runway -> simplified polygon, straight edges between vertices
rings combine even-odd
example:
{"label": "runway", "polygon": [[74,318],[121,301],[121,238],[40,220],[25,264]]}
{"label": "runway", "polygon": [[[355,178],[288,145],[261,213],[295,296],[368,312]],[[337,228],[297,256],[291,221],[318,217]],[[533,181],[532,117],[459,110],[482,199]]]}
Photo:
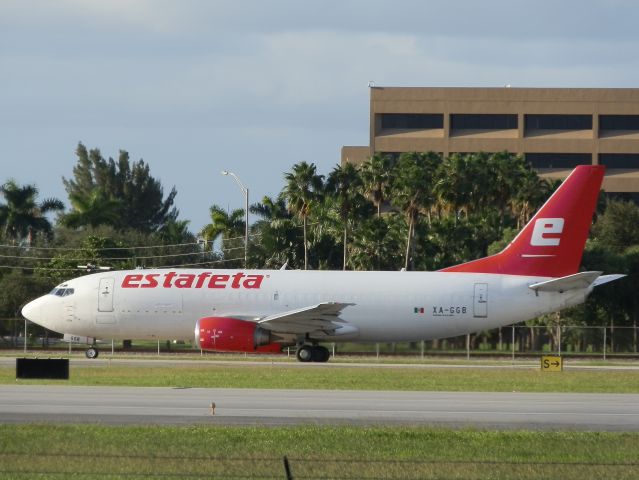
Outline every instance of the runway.
{"label": "runway", "polygon": [[639,394],[482,393],[292,390],[173,388],[137,387],[84,387],[40,385],[1,385],[0,390],[0,423],[94,423],[120,425],[136,424],[191,425],[241,425],[266,426],[304,424],[327,425],[419,425],[508,429],[590,430],[603,431],[639,431]]}

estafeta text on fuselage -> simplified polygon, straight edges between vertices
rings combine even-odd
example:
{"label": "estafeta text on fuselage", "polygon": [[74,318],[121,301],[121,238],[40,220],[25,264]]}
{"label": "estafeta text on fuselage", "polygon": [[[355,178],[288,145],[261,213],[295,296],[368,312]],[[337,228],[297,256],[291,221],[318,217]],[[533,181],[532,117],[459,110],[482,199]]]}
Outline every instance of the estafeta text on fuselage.
{"label": "estafeta text on fuselage", "polygon": [[265,275],[259,274],[246,274],[242,272],[238,272],[234,274],[224,274],[205,271],[196,274],[192,273],[179,273],[174,271],[170,271],[166,273],[129,274],[124,277],[121,286],[123,288],[194,288],[198,289],[202,288],[217,289],[231,288],[236,289],[242,288],[247,289],[259,289],[264,279]]}

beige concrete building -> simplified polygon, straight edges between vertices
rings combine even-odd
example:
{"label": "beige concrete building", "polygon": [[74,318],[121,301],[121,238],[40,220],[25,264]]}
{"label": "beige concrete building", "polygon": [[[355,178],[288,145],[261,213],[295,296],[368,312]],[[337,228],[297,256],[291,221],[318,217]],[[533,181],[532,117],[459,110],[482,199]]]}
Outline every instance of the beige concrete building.
{"label": "beige concrete building", "polygon": [[627,193],[636,198],[639,191],[639,89],[525,88],[434,88],[370,87],[370,144],[366,146],[343,146],[342,151],[342,162],[362,162],[375,153],[397,154],[408,151],[434,151],[446,155],[454,153],[507,151],[524,155],[543,177],[564,178],[575,165],[589,163],[607,165],[604,189],[609,192]]}

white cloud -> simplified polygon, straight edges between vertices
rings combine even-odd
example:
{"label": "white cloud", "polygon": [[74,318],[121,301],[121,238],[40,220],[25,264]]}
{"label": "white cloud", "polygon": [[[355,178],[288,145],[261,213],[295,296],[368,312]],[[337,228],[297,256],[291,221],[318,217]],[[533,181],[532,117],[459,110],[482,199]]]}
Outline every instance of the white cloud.
{"label": "white cloud", "polygon": [[[183,214],[193,219],[202,202],[188,182],[207,187],[197,172],[230,165],[209,165],[204,157],[238,158],[250,163],[245,174],[257,193],[277,193],[281,172],[297,160],[315,161],[324,172],[338,161],[340,145],[366,143],[368,136],[368,80],[380,85],[449,86],[635,86],[639,67],[632,63],[639,41],[635,26],[639,6],[628,0],[580,2],[576,0],[551,1],[493,0],[459,2],[408,0],[328,0],[314,3],[289,0],[258,1],[152,0],[5,0],[0,3],[0,160],[22,158],[4,173],[26,180],[34,172],[47,172],[42,181],[54,182],[72,170],[74,146],[79,139],[114,156],[119,148],[129,149],[134,158],[147,157],[166,185],[177,183]],[[234,195],[233,185],[221,185],[218,195]],[[181,155],[194,163],[187,170],[177,167]]]}

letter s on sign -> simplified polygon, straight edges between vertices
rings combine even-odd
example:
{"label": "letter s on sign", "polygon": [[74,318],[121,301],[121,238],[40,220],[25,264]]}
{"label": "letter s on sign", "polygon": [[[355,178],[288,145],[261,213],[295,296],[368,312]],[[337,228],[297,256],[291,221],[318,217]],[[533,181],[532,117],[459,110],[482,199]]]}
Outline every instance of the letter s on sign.
{"label": "letter s on sign", "polygon": [[536,220],[532,234],[530,244],[533,246],[556,246],[560,244],[560,237],[545,237],[549,234],[561,234],[564,226],[564,218],[540,218]]}

